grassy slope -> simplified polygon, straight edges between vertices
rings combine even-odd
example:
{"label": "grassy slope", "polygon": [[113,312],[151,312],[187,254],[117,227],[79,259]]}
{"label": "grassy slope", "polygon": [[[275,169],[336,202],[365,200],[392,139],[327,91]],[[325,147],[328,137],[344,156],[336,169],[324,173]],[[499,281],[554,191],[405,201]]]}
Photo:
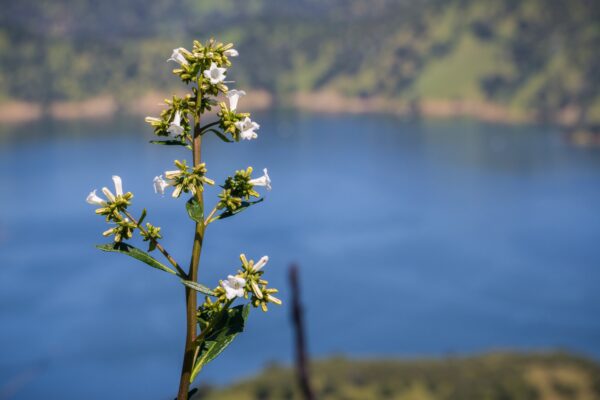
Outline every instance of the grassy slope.
{"label": "grassy slope", "polygon": [[109,0],[98,3],[87,0],[50,3],[31,0],[15,2],[0,0],[6,8],[5,16],[0,16],[0,100],[13,98],[41,102],[82,99],[109,93],[126,102],[149,90],[167,91],[175,88],[175,82],[165,71],[164,61],[173,46],[212,34],[220,39],[235,41],[243,57],[232,72],[232,76],[241,86],[267,89],[284,99],[294,92],[333,91],[351,97],[379,97],[408,100],[459,100],[496,102],[517,111],[533,111],[550,120],[560,111],[571,106],[584,110],[583,122],[600,124],[600,58],[596,50],[600,44],[600,3],[587,0],[560,1],[556,0],[424,0],[419,2],[395,0],[266,0],[209,2],[156,0],[151,3],[133,0],[124,4]]}
{"label": "grassy slope", "polygon": [[[588,360],[560,353],[546,354],[527,354],[498,353],[474,357],[405,361],[353,361],[341,358],[325,360],[314,363],[312,372],[317,398],[325,400],[377,400],[381,399],[410,400],[519,400],[523,399],[556,400],[589,400],[600,399],[600,366]],[[301,399],[295,383],[293,373],[290,369],[273,367],[254,378],[220,390],[203,389],[196,399],[211,400],[284,400]]]}

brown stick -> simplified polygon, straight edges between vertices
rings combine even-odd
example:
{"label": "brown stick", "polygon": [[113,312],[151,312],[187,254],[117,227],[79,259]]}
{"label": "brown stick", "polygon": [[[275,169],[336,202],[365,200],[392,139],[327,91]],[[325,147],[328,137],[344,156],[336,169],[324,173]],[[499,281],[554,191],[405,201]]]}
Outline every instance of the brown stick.
{"label": "brown stick", "polygon": [[306,349],[303,313],[300,297],[300,293],[298,271],[298,266],[294,264],[289,267],[289,276],[292,299],[292,316],[295,334],[296,361],[298,382],[302,393],[305,400],[314,400],[315,398],[310,383],[308,364],[308,358]]}

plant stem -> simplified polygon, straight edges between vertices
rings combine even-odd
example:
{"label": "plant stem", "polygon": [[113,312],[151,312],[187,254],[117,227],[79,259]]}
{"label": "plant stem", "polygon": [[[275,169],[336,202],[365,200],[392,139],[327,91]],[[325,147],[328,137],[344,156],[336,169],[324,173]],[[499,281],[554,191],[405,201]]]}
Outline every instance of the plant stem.
{"label": "plant stem", "polygon": [[206,225],[210,224],[212,222],[211,219],[216,212],[217,211],[217,207],[214,207],[213,209],[206,219],[205,224]]}
{"label": "plant stem", "polygon": [[[183,279],[187,277],[187,275],[179,265],[160,243],[154,239],[149,239],[155,243],[156,247],[167,259],[176,269]],[[146,230],[138,222],[128,211],[124,210],[124,214],[136,225],[141,232],[146,233]]]}
{"label": "plant stem", "polygon": [[[197,301],[197,292],[185,286],[186,310],[186,337],[184,355],[177,400],[188,400],[190,381],[195,355],[195,341],[197,333],[196,323]],[[196,222],[195,228],[193,248],[189,271],[187,275],[189,280],[196,282],[198,281],[198,268],[202,247],[204,232],[204,222]],[[199,109],[195,117],[193,145],[193,163],[195,167],[201,163],[201,140],[202,142]],[[196,192],[196,198],[202,209],[204,205],[203,198],[203,191],[198,189]],[[198,98],[201,98],[201,93],[198,93]]]}

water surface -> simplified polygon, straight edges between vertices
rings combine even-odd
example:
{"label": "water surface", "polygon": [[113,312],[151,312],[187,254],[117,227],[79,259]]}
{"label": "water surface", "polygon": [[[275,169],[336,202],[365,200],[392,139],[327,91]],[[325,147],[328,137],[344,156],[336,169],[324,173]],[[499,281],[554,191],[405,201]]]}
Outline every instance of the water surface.
{"label": "water surface", "polygon": [[[311,352],[318,357],[341,353],[353,356],[410,356],[460,354],[498,349],[534,349],[563,348],[600,358],[600,270],[600,151],[570,147],[556,129],[536,126],[506,126],[463,121],[411,122],[383,116],[324,116],[286,113],[256,115],[261,125],[259,140],[231,146],[209,138],[204,148],[210,176],[220,181],[234,169],[268,167],[275,185],[265,202],[236,217],[210,226],[202,259],[201,282],[211,285],[236,269],[240,251],[255,259],[268,253],[267,277],[287,301],[286,267],[293,260],[301,265]],[[89,190],[111,184],[110,175],[119,173],[126,189],[135,192],[133,210],[149,209],[148,221],[163,227],[166,247],[184,264],[191,247],[193,228],[183,209],[184,201],[154,195],[151,179],[184,155],[183,150],[149,145],[150,129],[137,119],[106,122],[47,123],[1,130],[0,151],[0,398],[123,399],[139,398],[170,399],[177,386],[184,331],[182,287],[177,280],[126,257],[97,251],[93,245],[102,242],[103,221],[84,200]],[[289,362],[293,353],[288,308],[274,306],[268,316],[254,311],[246,330],[224,355],[205,369],[203,380],[222,384],[255,373],[268,361]]]}

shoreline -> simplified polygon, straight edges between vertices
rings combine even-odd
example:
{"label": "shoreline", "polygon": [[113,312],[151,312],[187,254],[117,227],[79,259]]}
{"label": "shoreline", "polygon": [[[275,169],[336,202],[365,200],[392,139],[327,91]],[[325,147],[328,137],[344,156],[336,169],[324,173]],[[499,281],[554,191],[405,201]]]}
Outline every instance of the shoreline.
{"label": "shoreline", "polygon": [[[367,114],[378,113],[417,118],[423,117],[435,119],[466,118],[486,122],[518,124],[542,122],[535,112],[512,109],[502,104],[485,101],[434,99],[426,99],[419,101],[411,101],[378,97],[346,97],[333,91],[298,92],[283,101],[283,106],[305,111],[328,114]],[[170,93],[148,92],[135,103],[120,104],[113,96],[103,95],[79,101],[55,101],[44,108],[39,103],[16,100],[0,102],[0,124],[17,125],[33,122],[45,118],[60,120],[87,120],[111,118],[120,114],[136,116],[158,115],[164,106],[164,99],[171,97]],[[250,112],[274,109],[274,96],[265,90],[252,90],[244,100],[246,110]],[[552,121],[546,121],[568,129],[576,124],[580,111],[573,107],[567,107],[556,114]]]}

